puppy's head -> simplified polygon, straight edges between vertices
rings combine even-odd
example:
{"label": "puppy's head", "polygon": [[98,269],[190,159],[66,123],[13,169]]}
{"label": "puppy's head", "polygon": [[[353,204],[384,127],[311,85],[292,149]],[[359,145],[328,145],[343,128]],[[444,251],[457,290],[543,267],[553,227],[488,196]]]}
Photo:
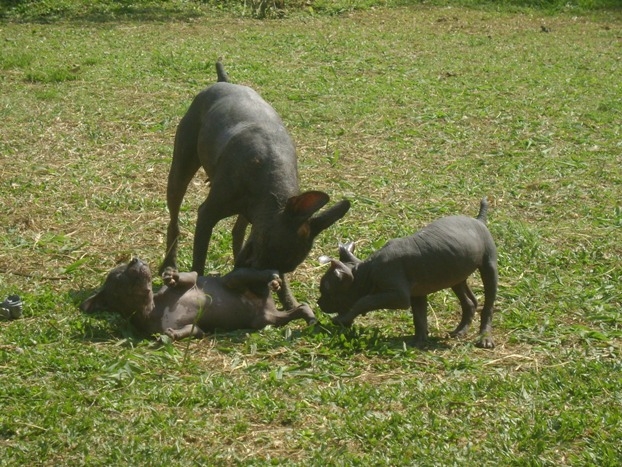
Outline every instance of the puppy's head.
{"label": "puppy's head", "polygon": [[124,316],[128,317],[137,312],[147,313],[153,309],[153,294],[151,284],[151,274],[149,266],[137,258],[133,258],[127,265],[116,266],[108,275],[103,285],[99,291],[87,299],[80,305],[80,309],[88,314],[103,310],[118,313]]}
{"label": "puppy's head", "polygon": [[318,300],[318,305],[323,312],[329,314],[342,314],[348,312],[356,298],[353,293],[352,288],[354,277],[350,267],[338,260],[330,259],[330,267],[323,276],[320,281],[320,297]]}

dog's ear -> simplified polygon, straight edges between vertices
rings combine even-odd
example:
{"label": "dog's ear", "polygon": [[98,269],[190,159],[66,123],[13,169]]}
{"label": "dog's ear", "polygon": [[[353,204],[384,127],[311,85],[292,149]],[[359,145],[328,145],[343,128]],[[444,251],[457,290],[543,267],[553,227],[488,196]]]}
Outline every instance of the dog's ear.
{"label": "dog's ear", "polygon": [[351,204],[348,200],[342,200],[331,207],[325,210],[321,213],[312,217],[309,221],[311,238],[314,238],[321,232],[343,217],[344,217],[350,208]]}
{"label": "dog's ear", "polygon": [[351,265],[357,264],[362,261],[356,257],[353,253],[355,248],[354,242],[349,242],[344,244],[339,243],[339,259],[344,263],[353,264]]}
{"label": "dog's ear", "polygon": [[301,224],[307,220],[316,212],[320,209],[329,201],[329,197],[326,193],[319,191],[308,191],[299,195],[291,197],[287,200],[286,206],[284,211],[285,215],[293,219]]}
{"label": "dog's ear", "polygon": [[354,253],[355,247],[355,243],[351,241],[352,242],[342,243],[340,242],[338,245],[340,253],[343,249],[343,251],[346,251],[350,253]]}
{"label": "dog's ear", "polygon": [[106,302],[105,295],[101,289],[100,291],[83,301],[80,306],[81,311],[89,314],[106,310]]}
{"label": "dog's ear", "polygon": [[322,265],[330,263],[332,259],[329,256],[323,255],[318,258],[319,263]]}
{"label": "dog's ear", "polygon": [[348,267],[341,262],[336,260],[331,260],[331,270],[336,278],[338,279],[341,286],[344,287],[349,287],[352,283],[354,279],[352,272]]}

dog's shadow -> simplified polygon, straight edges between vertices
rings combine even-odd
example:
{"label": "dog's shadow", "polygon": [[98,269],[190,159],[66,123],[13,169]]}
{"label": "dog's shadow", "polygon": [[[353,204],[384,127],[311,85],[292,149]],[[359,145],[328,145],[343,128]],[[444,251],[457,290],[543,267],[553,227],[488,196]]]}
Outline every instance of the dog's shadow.
{"label": "dog's shadow", "polygon": [[349,353],[360,353],[371,352],[380,354],[385,353],[391,354],[399,351],[410,350],[432,351],[437,350],[446,350],[452,347],[447,338],[436,336],[429,336],[424,345],[417,345],[414,334],[398,335],[388,335],[381,329],[377,327],[368,327],[355,325],[346,327],[322,320],[313,326],[311,332],[324,338],[325,344],[331,348]]}
{"label": "dog's shadow", "polygon": [[[285,332],[289,341],[304,339],[320,340],[325,347],[348,354],[353,354],[369,352],[391,354],[399,351],[416,349],[424,351],[446,350],[452,348],[447,339],[439,336],[429,336],[424,346],[415,345],[414,335],[388,335],[379,328],[354,325],[349,328],[333,324],[328,317],[319,312],[318,321],[314,324],[304,327],[288,326]],[[82,311],[80,307],[81,303],[100,289],[98,288],[76,289],[69,292],[70,299],[82,318],[76,326],[79,335],[78,339],[88,342],[99,342],[122,339],[126,340],[132,345],[146,340],[154,343],[163,342],[161,337],[143,334],[131,324],[129,320],[118,314],[104,311],[90,313]],[[207,334],[206,338],[217,340],[221,344],[238,346],[247,344],[251,335],[259,333],[251,328],[232,331],[217,331]],[[275,339],[275,345],[282,345],[281,339]]]}

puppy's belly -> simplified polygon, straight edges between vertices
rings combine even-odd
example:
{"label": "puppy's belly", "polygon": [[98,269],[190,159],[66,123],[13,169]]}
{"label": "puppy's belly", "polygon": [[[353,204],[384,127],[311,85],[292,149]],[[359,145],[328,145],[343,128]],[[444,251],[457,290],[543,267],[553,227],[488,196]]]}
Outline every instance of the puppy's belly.
{"label": "puppy's belly", "polygon": [[175,329],[179,329],[186,325],[196,323],[202,314],[208,312],[211,305],[211,301],[210,297],[205,295],[202,291],[196,290],[192,290],[187,292],[176,300],[165,305],[161,319],[162,330],[164,331],[169,328]]}
{"label": "puppy's belly", "polygon": [[411,289],[411,296],[424,296],[441,290],[450,288],[460,283],[468,278],[476,269],[474,268],[464,269],[460,270],[459,268],[453,269],[449,268],[444,271],[438,271],[434,274],[429,276],[417,279],[413,283]]}

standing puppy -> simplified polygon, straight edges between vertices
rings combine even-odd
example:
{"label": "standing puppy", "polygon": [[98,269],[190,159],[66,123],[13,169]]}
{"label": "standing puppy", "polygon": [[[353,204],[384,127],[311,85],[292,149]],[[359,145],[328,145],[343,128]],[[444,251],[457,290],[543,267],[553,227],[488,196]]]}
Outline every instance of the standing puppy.
{"label": "standing puppy", "polygon": [[493,306],[496,297],[498,277],[496,246],[486,225],[487,202],[485,198],[481,201],[479,214],[476,219],[464,216],[452,216],[439,219],[411,236],[392,240],[364,261],[358,260],[352,253],[352,244],[340,246],[340,260],[330,260],[331,266],[321,279],[318,304],[325,313],[337,314],[333,322],[349,326],[357,316],[379,309],[411,309],[415,328],[415,345],[422,346],[428,335],[427,312],[427,295],[445,288],[451,288],[459,299],[462,309],[462,318],[456,329],[451,333],[452,338],[465,336],[477,309],[477,301],[467,284],[467,279],[475,270],[479,270],[484,287],[485,298],[477,347],[494,348],[494,342],[491,335]]}
{"label": "standing puppy", "polygon": [[[283,283],[278,296],[286,308],[294,308],[297,304],[284,278],[284,274],[293,271],[307,256],[317,235],[345,215],[351,204],[343,200],[321,214],[315,215],[329,200],[329,195],[319,191],[299,192],[297,161],[294,144],[276,111],[250,88],[229,83],[222,65],[217,63],[218,82],[197,95],[177,128],[173,159],[168,178],[167,199],[170,221],[167,232],[167,252],[160,271],[168,267],[176,268],[180,207],[189,183],[199,168],[203,167],[210,181],[210,191],[205,201],[199,208],[194,238],[192,270],[203,276],[208,248],[213,229],[220,220],[234,215],[238,216],[232,232],[235,267],[247,267],[278,270]],[[245,244],[244,238],[249,222],[252,228]]]}

